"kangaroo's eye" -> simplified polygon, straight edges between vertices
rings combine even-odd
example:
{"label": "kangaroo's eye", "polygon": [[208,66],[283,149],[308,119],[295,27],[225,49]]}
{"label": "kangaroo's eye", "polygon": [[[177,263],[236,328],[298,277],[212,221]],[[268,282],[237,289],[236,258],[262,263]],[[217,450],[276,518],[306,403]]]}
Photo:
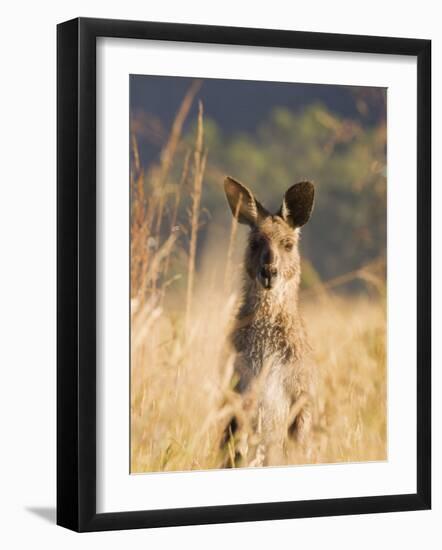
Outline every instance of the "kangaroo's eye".
{"label": "kangaroo's eye", "polygon": [[293,243],[291,242],[285,242],[284,245],[285,250],[287,251],[291,251],[293,248]]}

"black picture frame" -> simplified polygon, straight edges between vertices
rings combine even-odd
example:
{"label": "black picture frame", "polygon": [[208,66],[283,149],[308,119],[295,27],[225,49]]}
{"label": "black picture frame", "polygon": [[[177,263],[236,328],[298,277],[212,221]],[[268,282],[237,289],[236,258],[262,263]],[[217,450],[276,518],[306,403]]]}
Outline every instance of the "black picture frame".
{"label": "black picture frame", "polygon": [[[79,532],[139,528],[371,513],[430,509],[431,502],[431,234],[431,40],[334,34],[148,22],[80,18],[59,24],[57,30],[57,320],[57,524]],[[234,505],[108,513],[96,513],[96,291],[96,59],[96,41],[97,37],[111,37],[220,44],[293,48],[330,51],[403,55],[417,58],[417,402],[417,493],[366,497]]]}

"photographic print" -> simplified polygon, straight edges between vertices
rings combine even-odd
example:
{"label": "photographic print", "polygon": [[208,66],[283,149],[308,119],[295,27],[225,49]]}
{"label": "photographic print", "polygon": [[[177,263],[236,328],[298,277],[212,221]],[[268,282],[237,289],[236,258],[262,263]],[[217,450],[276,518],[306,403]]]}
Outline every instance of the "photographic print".
{"label": "photographic print", "polygon": [[387,460],[386,266],[387,160],[387,90],[383,88],[294,83],[190,78],[134,74],[130,75],[130,317],[131,323],[130,402],[130,461],[132,474],[159,472],[360,462]]}
{"label": "photographic print", "polygon": [[136,21],[77,18],[57,25],[57,524],[79,532],[425,510],[431,508],[431,41],[418,39]]}

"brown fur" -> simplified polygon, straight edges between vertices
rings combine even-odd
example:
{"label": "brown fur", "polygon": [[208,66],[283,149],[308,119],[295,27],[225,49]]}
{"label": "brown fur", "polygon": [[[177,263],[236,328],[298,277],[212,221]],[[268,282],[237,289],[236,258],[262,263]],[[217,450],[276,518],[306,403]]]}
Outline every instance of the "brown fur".
{"label": "brown fur", "polygon": [[[244,396],[253,395],[255,407],[251,407],[252,412],[251,425],[259,440],[254,465],[268,463],[271,449],[281,453],[289,431],[299,440],[304,440],[311,426],[311,414],[307,397],[310,393],[309,347],[298,305],[298,291],[300,280],[299,229],[309,218],[313,204],[313,186],[306,181],[287,190],[281,210],[275,216],[268,213],[258,202],[246,187],[230,178],[226,178],[225,185],[226,194],[233,213],[239,221],[250,226],[250,233],[245,255],[242,296],[231,338],[236,355],[235,369],[238,379],[236,390]],[[243,449],[238,451],[250,465],[250,452]],[[235,418],[234,427],[238,427],[239,423]]]}

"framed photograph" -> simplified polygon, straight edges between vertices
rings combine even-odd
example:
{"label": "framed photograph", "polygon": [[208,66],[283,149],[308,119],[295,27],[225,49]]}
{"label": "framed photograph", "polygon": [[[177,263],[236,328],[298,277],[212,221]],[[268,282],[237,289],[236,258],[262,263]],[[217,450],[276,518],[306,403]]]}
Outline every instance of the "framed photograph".
{"label": "framed photograph", "polygon": [[76,532],[430,509],[431,501],[430,225],[431,45],[429,40],[79,18],[58,25],[58,125],[58,240],[57,523]]}

